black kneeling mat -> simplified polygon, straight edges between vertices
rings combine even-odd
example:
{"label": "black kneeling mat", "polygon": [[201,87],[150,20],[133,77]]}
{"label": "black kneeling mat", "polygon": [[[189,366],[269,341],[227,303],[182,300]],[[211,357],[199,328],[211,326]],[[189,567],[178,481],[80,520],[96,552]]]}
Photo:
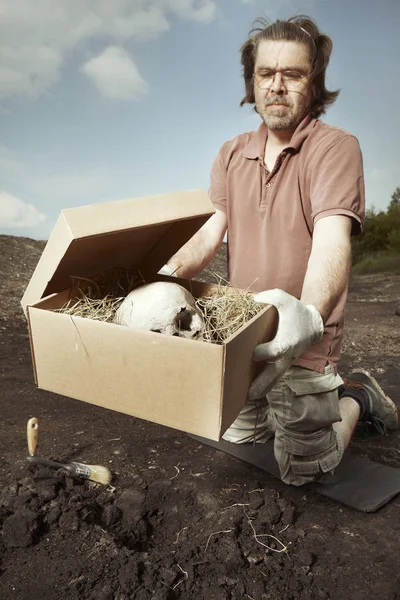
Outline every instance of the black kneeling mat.
{"label": "black kneeling mat", "polygon": [[[334,475],[325,475],[323,482],[305,484],[301,489],[309,489],[354,509],[364,512],[374,512],[384,505],[400,492],[400,469],[388,466],[345,452],[341,462],[335,470]],[[276,478],[280,478],[279,468],[274,456],[273,439],[264,444],[234,444],[223,440],[215,441],[193,435],[189,435],[192,439],[231,455],[255,466],[265,471]]]}

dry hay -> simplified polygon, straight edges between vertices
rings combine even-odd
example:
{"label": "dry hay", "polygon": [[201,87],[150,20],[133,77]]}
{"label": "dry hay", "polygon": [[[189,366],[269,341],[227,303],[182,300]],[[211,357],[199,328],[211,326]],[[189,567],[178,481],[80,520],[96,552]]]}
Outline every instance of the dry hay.
{"label": "dry hay", "polygon": [[[62,307],[56,311],[69,315],[107,322],[114,322],[115,313],[126,296],[134,289],[146,283],[142,275],[138,271],[132,272],[122,268],[112,268],[93,278],[72,277],[74,296]],[[233,289],[223,278],[214,275],[218,281],[216,290],[210,295],[195,299],[195,304],[203,316],[205,323],[204,342],[221,344],[263,309],[263,305],[255,302],[251,292]]]}
{"label": "dry hay", "polygon": [[216,276],[218,280],[218,286],[215,292],[208,296],[204,296],[196,299],[195,303],[204,317],[205,323],[204,341],[221,344],[255,316],[263,309],[263,305],[254,301],[253,293],[232,288],[223,278]]}
{"label": "dry hay", "polygon": [[57,311],[65,314],[107,322],[113,322],[117,310],[126,296],[135,288],[146,283],[144,279],[140,273],[136,271],[130,271],[120,267],[109,269],[100,274],[92,278],[72,277],[74,296],[63,306]]}

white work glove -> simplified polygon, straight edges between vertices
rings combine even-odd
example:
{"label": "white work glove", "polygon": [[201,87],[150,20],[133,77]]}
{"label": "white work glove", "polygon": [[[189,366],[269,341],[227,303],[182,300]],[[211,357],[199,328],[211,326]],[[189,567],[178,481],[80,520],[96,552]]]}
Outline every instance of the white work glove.
{"label": "white work glove", "polygon": [[177,277],[176,270],[172,269],[168,264],[165,264],[158,272],[157,274],[168,276],[170,276]]}
{"label": "white work glove", "polygon": [[322,318],[318,310],[312,305],[305,305],[293,296],[279,289],[263,291],[253,297],[256,302],[274,305],[278,311],[279,321],[276,336],[271,342],[258,345],[254,348],[253,361],[267,361],[265,368],[254,380],[249,390],[248,399],[253,400],[264,397],[309,345],[321,339],[324,331],[324,326]]}

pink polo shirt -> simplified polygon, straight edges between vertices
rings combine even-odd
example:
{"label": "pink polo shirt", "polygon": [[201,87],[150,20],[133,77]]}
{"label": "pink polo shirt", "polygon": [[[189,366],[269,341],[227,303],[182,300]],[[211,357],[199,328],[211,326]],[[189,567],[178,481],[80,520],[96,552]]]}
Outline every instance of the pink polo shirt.
{"label": "pink polo shirt", "polygon": [[[263,162],[268,129],[263,121],[257,131],[242,134],[224,144],[214,162],[211,173],[210,196],[215,207],[228,215],[228,278],[234,287],[258,291],[279,288],[300,299],[312,245],[313,226],[317,220],[330,215],[347,215],[353,219],[353,233],[361,233],[364,214],[364,182],[362,158],[358,140],[347,132],[306,116],[296,129],[289,144],[278,157],[271,173]],[[347,293],[347,288],[339,300],[326,324],[322,339],[308,348],[295,363],[322,373],[328,361],[336,371],[343,335],[344,309]]]}

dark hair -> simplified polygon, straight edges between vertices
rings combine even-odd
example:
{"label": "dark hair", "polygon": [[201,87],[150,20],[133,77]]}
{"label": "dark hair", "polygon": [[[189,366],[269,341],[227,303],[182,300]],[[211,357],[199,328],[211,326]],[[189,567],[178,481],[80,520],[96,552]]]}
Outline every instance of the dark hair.
{"label": "dark hair", "polygon": [[287,21],[278,20],[272,23],[264,18],[255,19],[253,27],[249,34],[249,38],[241,49],[241,63],[243,67],[243,72],[246,94],[240,104],[242,106],[247,103],[254,104],[255,102],[253,73],[259,44],[264,40],[297,42],[306,46],[309,51],[312,69],[310,75],[312,86],[311,116],[317,117],[326,112],[327,107],[335,102],[340,90],[332,91],[327,90],[325,86],[325,76],[332,49],[332,41],[327,35],[321,34],[315,22],[310,18],[304,15],[290,17]]}

